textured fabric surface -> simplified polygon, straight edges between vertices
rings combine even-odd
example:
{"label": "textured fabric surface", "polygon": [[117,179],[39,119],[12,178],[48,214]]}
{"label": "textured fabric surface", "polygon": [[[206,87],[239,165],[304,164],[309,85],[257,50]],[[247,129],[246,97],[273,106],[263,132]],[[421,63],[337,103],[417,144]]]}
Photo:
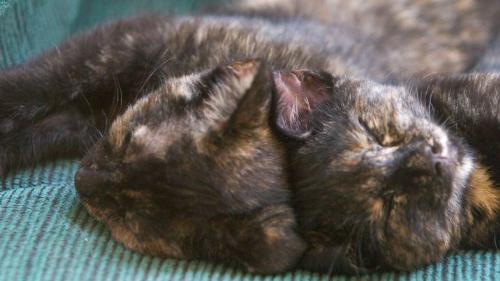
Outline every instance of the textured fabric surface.
{"label": "textured fabric surface", "polygon": [[180,1],[172,0],[107,0],[103,1],[95,0],[0,0],[0,68],[20,63],[49,48],[55,46],[65,38],[74,33],[83,30],[101,22],[141,12],[158,12],[183,13],[207,5],[227,0],[184,0]]}
{"label": "textured fabric surface", "polygon": [[[83,280],[233,280],[330,280],[325,276],[300,271],[276,276],[253,276],[228,268],[202,262],[190,262],[158,259],[140,255],[127,250],[112,240],[108,231],[99,223],[90,217],[79,202],[73,183],[73,178],[78,166],[77,161],[62,161],[44,166],[19,172],[0,184],[0,281],[27,280]],[[427,280],[491,280],[500,279],[500,256],[492,253],[465,253],[461,256],[451,256],[445,262],[433,265],[418,271],[406,274],[387,274],[367,276],[345,277],[332,277],[333,280]]]}
{"label": "textured fabric surface", "polygon": [[[73,177],[77,167],[77,161],[63,161],[22,171],[0,183],[0,281],[27,280],[198,280],[329,280],[329,277],[300,271],[277,276],[252,276],[227,268],[201,262],[192,262],[158,259],[139,255],[127,250],[111,240],[109,234],[102,225],[91,218],[82,207],[74,190]],[[0,0],[0,68],[19,63],[57,44],[69,35],[103,21],[145,10],[156,11],[185,12],[212,1],[141,0],[102,0]],[[492,253],[466,253],[450,257],[445,261],[408,274],[387,274],[346,278],[333,276],[334,280],[362,279],[367,280],[489,280],[500,279],[500,255]],[[497,60],[483,63],[489,70]]]}

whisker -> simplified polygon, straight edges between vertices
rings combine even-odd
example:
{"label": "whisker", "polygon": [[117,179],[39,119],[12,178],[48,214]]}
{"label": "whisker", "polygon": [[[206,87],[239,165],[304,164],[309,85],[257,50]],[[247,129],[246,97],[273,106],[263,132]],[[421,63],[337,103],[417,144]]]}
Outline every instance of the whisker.
{"label": "whisker", "polygon": [[[169,57],[159,63],[149,74],[145,79],[142,84],[137,93],[141,93],[143,91],[147,84],[160,69],[166,64],[172,60],[172,57]],[[164,54],[165,56],[165,53]]]}
{"label": "whisker", "polygon": [[363,250],[362,245],[364,241],[363,242],[365,227],[367,227],[363,225],[362,227],[358,227],[356,233],[356,239],[355,243],[356,247],[356,256],[360,266],[363,268],[365,267],[365,264],[363,256]]}
{"label": "whisker", "polygon": [[[109,123],[109,119],[105,111],[101,111],[101,113],[104,118],[104,127],[103,131],[105,132],[108,131],[109,125],[110,125]],[[101,134],[102,136],[102,131]]]}
{"label": "whisker", "polygon": [[114,117],[115,116],[120,113],[123,107],[123,91],[119,80],[114,76],[113,75],[113,79],[115,87],[115,91],[113,97],[112,109],[111,110],[110,116]]}
{"label": "whisker", "polygon": [[448,116],[444,121],[440,123],[441,126],[447,129],[449,129],[452,124],[448,122],[452,121],[451,116]]}
{"label": "whisker", "polygon": [[343,246],[339,249],[335,248],[332,248],[332,256],[334,257],[330,262],[330,264],[327,272],[327,276],[331,276],[334,274],[335,266],[339,258],[339,256],[345,254],[345,246]]}
{"label": "whisker", "polygon": [[87,106],[88,106],[89,110],[91,116],[95,116],[94,113],[94,111],[92,107],[90,102],[85,95],[86,94],[83,94],[81,95]]}

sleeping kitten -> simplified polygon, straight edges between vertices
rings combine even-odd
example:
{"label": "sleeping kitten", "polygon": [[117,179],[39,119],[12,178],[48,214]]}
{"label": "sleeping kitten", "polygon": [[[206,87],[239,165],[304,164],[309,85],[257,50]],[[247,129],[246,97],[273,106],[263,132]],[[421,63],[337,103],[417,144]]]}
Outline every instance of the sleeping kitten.
{"label": "sleeping kitten", "polygon": [[[273,88],[271,75],[251,64],[216,67],[237,60],[258,57],[275,70],[285,71],[297,68],[324,69],[333,73],[384,80],[399,79],[423,72],[442,70],[449,57],[426,57],[431,51],[418,58],[392,57],[398,53],[400,44],[390,44],[391,53],[373,47],[382,42],[383,34],[375,40],[370,33],[349,25],[338,24],[326,25],[320,22],[293,18],[273,18],[217,15],[213,16],[179,17],[146,16],[106,25],[67,41],[59,47],[23,65],[0,72],[0,173],[5,174],[9,169],[58,156],[80,155],[93,146],[83,161],[76,183],[86,208],[109,227],[115,239],[136,250],[162,256],[219,260],[240,265],[254,272],[278,272],[288,269],[295,264],[304,247],[302,242],[294,233],[294,220],[287,202],[288,194],[283,169],[283,147],[271,135],[266,113],[270,106],[259,97],[270,97]],[[320,89],[305,93],[309,101],[300,108],[300,125],[308,124],[309,108],[323,103],[330,96]],[[273,77],[277,87],[294,87],[287,75]],[[460,50],[460,56],[473,57],[487,40],[481,40],[472,50]],[[469,58],[454,61],[455,69],[467,69]],[[302,127],[293,125],[285,131],[293,135]],[[296,112],[285,107],[278,112]],[[440,50],[449,46],[435,47]]]}
{"label": "sleeping kitten", "polygon": [[[240,11],[227,16],[222,14],[178,17],[147,15],[100,26],[65,42],[58,47],[24,64],[0,71],[0,175],[5,175],[9,170],[49,158],[80,155],[98,139],[114,119],[139,97],[159,86],[164,78],[182,76],[234,61],[258,57],[275,69],[286,70],[305,68],[320,69],[340,75],[382,81],[404,80],[415,75],[447,71],[457,72],[466,70],[474,59],[486,46],[494,31],[493,16],[483,10],[493,11],[498,7],[487,0],[476,2],[468,0],[439,0],[435,2],[450,8],[444,14],[434,13],[436,6],[410,2],[392,7],[391,0],[375,0],[372,7],[361,4],[345,5],[343,1],[331,1],[325,4],[310,5],[311,9],[301,10],[302,4],[287,0],[282,0],[273,14],[264,16],[265,12],[253,11],[251,17]],[[396,18],[404,19],[408,9],[418,14],[432,14],[433,21],[421,21],[418,25],[398,23],[396,31],[386,27],[373,33],[373,28]],[[345,13],[363,17],[362,25],[350,20]],[[323,7],[329,16],[313,16],[318,7]],[[393,43],[392,36],[403,36],[405,44]],[[417,42],[435,42],[430,51]],[[391,7],[390,13],[375,12],[381,7]],[[294,13],[288,13],[286,7],[293,7]],[[440,31],[428,32],[432,28]],[[443,36],[450,39],[442,41]]]}
{"label": "sleeping kitten", "polygon": [[467,248],[495,249],[497,225],[500,213],[500,75],[486,74],[445,77],[432,77],[404,86],[389,86],[366,80],[357,80],[313,71],[296,71],[278,74],[278,99],[275,121],[281,132],[289,138],[290,162],[292,189],[300,233],[310,246],[299,264],[306,269],[325,272],[363,272],[367,270],[410,270],[440,260],[451,250]]}
{"label": "sleeping kitten", "polygon": [[285,149],[273,136],[268,125],[270,109],[272,78],[268,69],[253,61],[218,67],[212,70],[166,80],[160,87],[140,99],[113,122],[106,135],[84,157],[76,177],[76,188],[86,209],[109,228],[114,239],[133,250],[162,257],[212,260],[245,267],[250,272],[269,273],[285,270],[294,266],[306,246],[295,232],[295,219],[288,202],[288,188],[284,168]]}
{"label": "sleeping kitten", "polygon": [[[242,0],[229,3],[225,10],[228,15],[235,12],[251,15],[266,15],[274,17],[279,16],[286,19],[299,19],[316,22],[331,30],[342,29],[346,30],[340,37],[325,31],[324,36],[328,36],[331,40],[345,40],[344,38],[356,38],[357,48],[361,49],[361,53],[349,55],[349,61],[365,71],[371,69],[380,68],[384,71],[376,72],[371,71],[361,78],[384,80],[390,79],[404,81],[408,74],[427,75],[434,73],[454,73],[463,72],[481,56],[485,47],[498,29],[500,8],[496,0],[441,0],[425,1],[403,0],[349,0]],[[370,53],[366,56],[360,54]],[[342,74],[336,70],[336,74]]]}

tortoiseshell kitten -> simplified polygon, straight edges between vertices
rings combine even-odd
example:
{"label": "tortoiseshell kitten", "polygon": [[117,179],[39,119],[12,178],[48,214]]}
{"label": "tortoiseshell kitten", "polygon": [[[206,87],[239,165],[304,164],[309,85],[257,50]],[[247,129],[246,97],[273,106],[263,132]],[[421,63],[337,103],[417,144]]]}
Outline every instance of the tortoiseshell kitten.
{"label": "tortoiseshell kitten", "polygon": [[357,80],[314,71],[293,71],[279,74],[276,125],[289,139],[292,190],[300,233],[310,245],[299,265],[307,269],[325,272],[361,272],[392,269],[407,271],[440,260],[450,251],[458,249],[496,249],[497,241],[495,234],[500,215],[500,76],[496,74],[479,74],[445,77],[431,77],[402,86],[383,85],[369,80]]}
{"label": "tortoiseshell kitten", "polygon": [[[278,140],[273,138],[267,118],[270,110],[269,100],[275,87],[292,87],[287,75],[271,77],[271,70],[287,71],[294,69],[323,69],[333,73],[385,80],[444,70],[450,60],[454,71],[464,70],[488,41],[491,28],[477,29],[464,24],[448,32],[449,38],[461,37],[451,44],[436,44],[433,49],[442,51],[469,41],[470,47],[434,56],[432,52],[423,52],[423,57],[412,57],[414,53],[399,52],[402,45],[383,40],[384,35],[394,34],[391,29],[374,38],[370,30],[379,20],[367,17],[365,25],[329,24],[299,18],[228,15],[218,15],[179,17],[145,16],[102,26],[67,41],[57,48],[22,65],[0,72],[0,175],[16,167],[60,156],[81,155],[92,146],[82,162],[76,181],[77,188],[87,209],[109,227],[115,239],[132,249],[161,256],[218,260],[242,266],[250,271],[265,273],[284,271],[294,266],[304,250],[304,243],[294,232],[294,216],[288,205],[288,185],[284,170],[284,148]],[[316,90],[305,94],[309,100],[303,109],[323,103],[325,95]],[[253,63],[227,64],[256,57],[272,69],[264,70]],[[424,35],[410,28],[397,31],[410,35],[407,40]],[[462,6],[480,20],[475,4]],[[308,124],[307,110],[301,111],[300,125]],[[296,133],[300,126],[288,127],[289,133]],[[424,13],[428,9],[417,4],[413,7]],[[367,16],[377,11],[375,7],[365,11]],[[283,113],[296,110],[280,109]]]}
{"label": "tortoiseshell kitten", "polygon": [[[297,19],[316,22],[326,29],[321,31],[327,39],[345,42],[355,39],[357,51],[345,54],[349,59],[341,59],[357,66],[357,72],[347,67],[354,74],[362,74],[361,78],[382,81],[390,79],[403,82],[409,74],[426,75],[438,73],[457,73],[465,71],[481,56],[485,46],[489,42],[500,24],[500,6],[496,0],[435,0],[431,1],[413,0],[349,0],[242,0],[231,2],[226,9],[229,14],[236,12],[251,15],[266,15],[272,17],[280,16],[286,19]],[[345,69],[339,69],[339,65],[333,73],[344,74]]]}
{"label": "tortoiseshell kitten", "polygon": [[[260,1],[255,2],[258,11],[251,10],[246,1],[235,5],[237,12],[230,14],[213,14],[179,17],[148,15],[124,20],[101,26],[66,41],[58,47],[24,64],[0,71],[0,175],[4,175],[11,169],[49,158],[66,155],[79,155],[95,142],[116,117],[137,98],[154,89],[166,78],[190,74],[234,61],[259,58],[277,70],[306,69],[321,69],[340,75],[384,81],[403,80],[418,74],[465,71],[488,44],[495,29],[493,12],[499,7],[491,0],[474,1],[470,0],[439,0],[434,4],[408,1],[396,6],[392,0],[377,0],[368,5],[356,2],[346,5],[345,1],[316,2],[303,10],[304,2],[292,0],[276,0],[271,2],[278,7],[272,13],[260,12],[268,5]],[[416,15],[432,15],[432,21],[420,21],[412,16],[405,21],[408,9]],[[441,13],[435,13],[436,6],[449,7]],[[316,15],[317,9],[325,9],[325,14]],[[362,17],[362,24],[351,20]],[[387,26],[382,29],[372,30],[378,26]],[[240,8],[250,9],[250,15]],[[391,24],[395,18],[403,21]],[[394,44],[395,39],[406,44]],[[430,50],[421,46],[430,45]]]}
{"label": "tortoiseshell kitten", "polygon": [[217,67],[213,70],[165,80],[160,87],[140,99],[115,120],[103,138],[84,157],[76,177],[76,187],[82,201],[89,212],[107,226],[115,239],[133,250],[162,257],[212,260],[240,266],[251,272],[272,273],[293,267],[305,248],[305,244],[295,232],[295,218],[288,201],[288,188],[285,170],[285,150],[272,135],[269,124],[272,78],[270,70],[253,61]]}

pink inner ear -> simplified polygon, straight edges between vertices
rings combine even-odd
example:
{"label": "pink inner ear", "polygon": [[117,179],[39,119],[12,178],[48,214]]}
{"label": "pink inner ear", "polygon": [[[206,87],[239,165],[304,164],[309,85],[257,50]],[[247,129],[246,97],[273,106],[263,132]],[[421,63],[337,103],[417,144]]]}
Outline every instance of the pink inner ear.
{"label": "pink inner ear", "polygon": [[276,106],[277,126],[287,134],[297,137],[301,137],[307,135],[309,131],[309,126],[311,115],[314,109],[329,96],[328,89],[330,88],[327,81],[318,74],[304,70],[299,71],[285,72],[274,72],[274,79],[278,98]]}

